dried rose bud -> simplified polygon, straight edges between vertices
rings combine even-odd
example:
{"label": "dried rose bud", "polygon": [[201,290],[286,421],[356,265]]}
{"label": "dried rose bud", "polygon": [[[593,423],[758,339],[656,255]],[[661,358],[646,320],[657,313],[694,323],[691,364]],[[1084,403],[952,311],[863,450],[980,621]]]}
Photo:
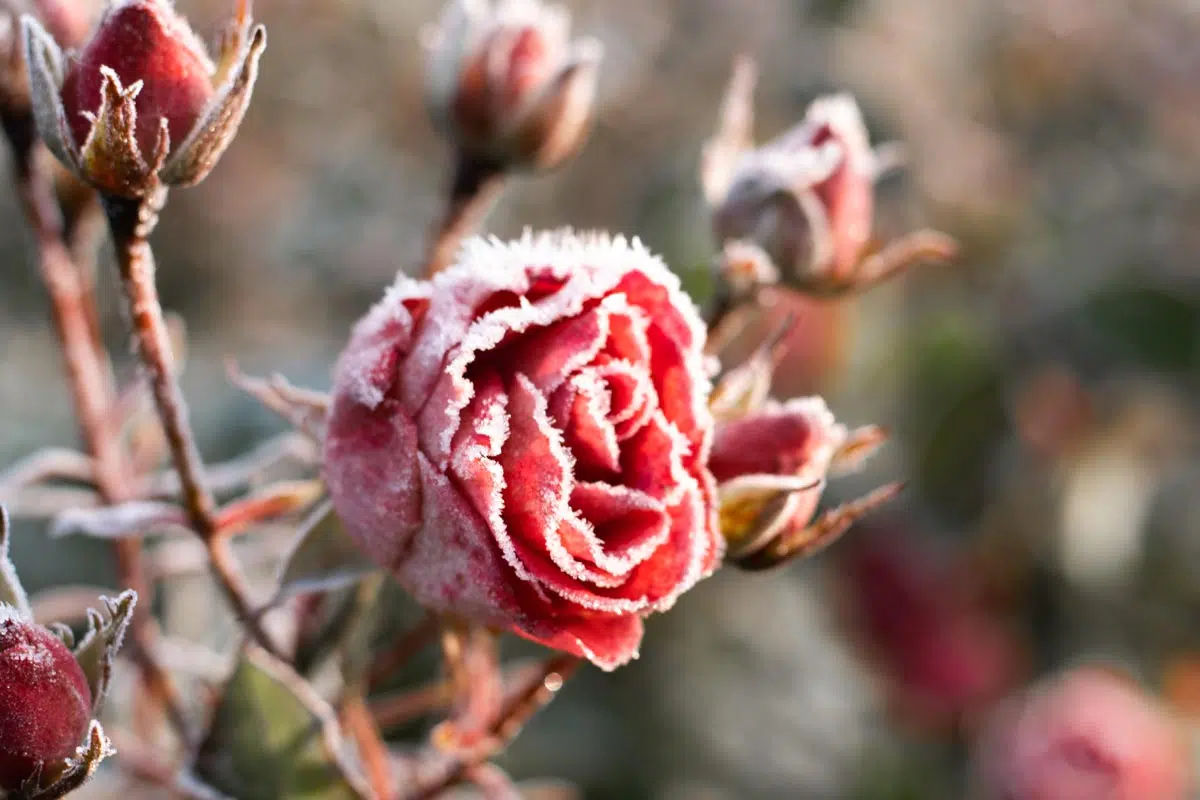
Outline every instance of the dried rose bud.
{"label": "dried rose bud", "polygon": [[94,34],[77,55],[65,56],[36,18],[24,17],[25,43],[38,130],[50,149],[71,169],[102,192],[121,197],[141,197],[164,185],[186,186],[204,179],[230,142],[247,108],[266,38],[263,26],[253,26],[245,0],[240,5],[214,64],[202,44],[168,0],[116,0],[106,10]]}
{"label": "dried rose bud", "polygon": [[494,7],[489,0],[451,0],[429,38],[426,77],[427,102],[436,125],[469,157],[504,168],[549,169],[563,162],[583,145],[591,123],[601,49],[597,41],[588,39],[572,42],[569,38],[569,17],[563,9],[544,5],[540,0],[500,0]]}
{"label": "dried rose bud", "polygon": [[14,790],[40,770],[44,783],[66,767],[88,735],[92,701],[88,682],[79,664],[60,640],[48,630],[25,619],[8,606],[0,606],[0,788]]}
{"label": "dried rose bud", "polygon": [[1188,794],[1192,778],[1189,754],[1176,721],[1159,704],[1141,691],[1132,681],[1101,667],[1079,667],[1048,681],[1002,707],[977,745],[979,795],[990,800],[1149,800],[1183,800]]}
{"label": "dried rose bud", "polygon": [[681,594],[715,568],[723,550],[716,530],[712,482],[706,464],[712,430],[701,320],[670,270],[636,242],[568,233],[535,235],[507,244],[477,238],[466,245],[457,264],[424,283],[402,278],[356,328],[336,370],[324,454],[324,472],[335,508],[351,536],[426,607],[506,630],[612,669],[637,656],[645,615],[670,608]]}
{"label": "dried rose bud", "polygon": [[757,150],[753,146],[751,97],[757,77],[752,61],[739,61],[723,108],[720,130],[704,151],[702,178],[717,241],[747,240],[764,249],[779,269],[784,284],[809,292],[829,295],[867,287],[922,259],[948,259],[954,255],[954,243],[942,234],[922,230],[892,243],[876,254],[868,252],[873,222],[875,179],[895,161],[895,146],[873,150],[858,105],[849,94],[837,94],[817,98],[809,107],[803,121]]}

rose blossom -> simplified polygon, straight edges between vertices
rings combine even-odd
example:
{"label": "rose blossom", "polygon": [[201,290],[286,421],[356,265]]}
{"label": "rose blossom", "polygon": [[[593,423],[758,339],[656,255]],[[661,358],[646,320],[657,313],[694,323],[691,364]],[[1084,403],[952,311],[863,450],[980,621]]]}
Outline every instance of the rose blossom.
{"label": "rose blossom", "polygon": [[335,507],[351,536],[428,608],[504,629],[557,649],[586,657],[608,670],[637,656],[644,615],[669,608],[681,594],[715,568],[721,555],[712,482],[706,464],[712,432],[701,320],[670,270],[635,241],[565,232],[532,236],[510,243],[477,239],[466,244],[457,264],[425,282],[402,277],[356,327],[336,369],[324,456],[325,474]]}
{"label": "rose blossom", "polygon": [[994,719],[978,746],[979,787],[983,797],[1010,800],[1150,800],[1175,800],[1187,797],[1191,774],[1190,760],[1180,729],[1168,712],[1140,690],[1132,681],[1097,666],[1078,667],[1039,685],[1025,695],[1010,702]]}

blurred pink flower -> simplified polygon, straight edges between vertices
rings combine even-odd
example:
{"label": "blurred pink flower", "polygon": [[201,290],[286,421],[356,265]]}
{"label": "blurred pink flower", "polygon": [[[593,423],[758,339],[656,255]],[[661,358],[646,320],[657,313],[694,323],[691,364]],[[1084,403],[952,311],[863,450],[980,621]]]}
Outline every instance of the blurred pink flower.
{"label": "blurred pink flower", "polygon": [[428,608],[508,630],[612,669],[637,656],[644,615],[669,608],[681,594],[715,568],[722,552],[707,461],[712,432],[701,320],[668,268],[639,244],[597,235],[533,234],[513,243],[476,239],[465,245],[457,264],[427,282],[402,278],[358,325],[337,366],[325,453],[325,474],[336,509],[353,538]]}
{"label": "blurred pink flower", "polygon": [[501,0],[493,6],[491,0],[451,0],[429,36],[426,75],[426,100],[435,123],[470,157],[502,167],[552,168],[576,152],[583,143],[591,123],[601,49],[597,40],[569,40],[569,16],[563,9],[534,0]]}
{"label": "blurred pink flower", "polygon": [[983,712],[1015,683],[1022,667],[1022,649],[1018,640],[1001,622],[983,610],[972,592],[973,584],[914,537],[890,526],[858,535],[839,562],[848,602],[849,620],[864,649],[883,674],[894,708],[908,724],[935,731]]}
{"label": "blurred pink flower", "polygon": [[1187,796],[1190,774],[1189,758],[1179,730],[1168,713],[1129,680],[1099,667],[1080,667],[1048,681],[1012,701],[997,714],[978,746],[980,789],[985,797],[1008,800],[1173,800]]}

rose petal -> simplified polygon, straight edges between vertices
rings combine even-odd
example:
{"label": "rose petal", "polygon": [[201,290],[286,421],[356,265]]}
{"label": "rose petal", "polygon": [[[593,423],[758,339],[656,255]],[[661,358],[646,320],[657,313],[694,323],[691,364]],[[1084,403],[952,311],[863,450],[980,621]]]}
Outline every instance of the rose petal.
{"label": "rose petal", "polygon": [[416,427],[393,400],[385,400],[373,410],[355,400],[354,394],[342,393],[334,396],[324,447],[324,477],[337,511],[349,534],[378,564],[392,565],[402,560],[421,530],[421,492],[417,463],[418,454]]}
{"label": "rose petal", "polygon": [[422,453],[418,457],[422,503],[421,534],[412,538],[409,552],[393,568],[396,578],[422,606],[432,610],[453,612],[483,624],[507,627],[516,624],[524,615],[509,569],[486,524],[463,495]]}
{"label": "rose petal", "polygon": [[577,468],[584,475],[614,474],[620,470],[620,447],[615,430],[608,418],[611,406],[611,399],[606,387],[592,370],[576,375],[556,392],[551,402],[553,417],[563,433],[565,442],[574,456]]}
{"label": "rose petal", "polygon": [[644,627],[641,618],[634,616],[617,617],[594,615],[563,619],[553,630],[538,634],[531,630],[521,632],[528,638],[551,648],[586,658],[602,670],[611,671],[638,657]]}
{"label": "rose petal", "polygon": [[769,405],[761,411],[722,426],[716,434],[708,467],[718,481],[723,482],[746,475],[800,475],[823,477],[833,455],[847,435],[844,427],[836,423],[821,397],[793,399],[784,404]]}
{"label": "rose petal", "polygon": [[347,393],[356,401],[372,409],[391,391],[399,379],[397,370],[401,359],[412,347],[414,331],[421,322],[428,307],[429,285],[402,277],[354,328],[350,342],[339,359],[334,378],[334,394]]}
{"label": "rose petal", "polygon": [[647,494],[621,486],[598,483],[582,482],[576,484],[571,494],[571,506],[591,527],[591,535],[586,542],[588,558],[614,576],[626,574],[635,564],[644,560],[666,541],[669,531],[669,518],[663,505]]}
{"label": "rose petal", "polygon": [[563,383],[571,374],[592,361],[604,345],[609,333],[609,315],[602,305],[576,317],[561,321],[529,333],[519,339],[505,358],[506,371],[525,374],[537,389],[549,395]]}

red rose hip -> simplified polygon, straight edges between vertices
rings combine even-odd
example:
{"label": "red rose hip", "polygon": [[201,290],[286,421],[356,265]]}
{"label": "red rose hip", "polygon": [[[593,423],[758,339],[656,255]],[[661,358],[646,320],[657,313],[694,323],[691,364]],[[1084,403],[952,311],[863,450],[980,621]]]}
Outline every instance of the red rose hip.
{"label": "red rose hip", "polygon": [[0,788],[11,791],[32,775],[40,764],[46,772],[73,756],[86,737],[91,718],[91,694],[87,680],[79,664],[60,640],[44,627],[23,620],[9,609],[0,609]]}

